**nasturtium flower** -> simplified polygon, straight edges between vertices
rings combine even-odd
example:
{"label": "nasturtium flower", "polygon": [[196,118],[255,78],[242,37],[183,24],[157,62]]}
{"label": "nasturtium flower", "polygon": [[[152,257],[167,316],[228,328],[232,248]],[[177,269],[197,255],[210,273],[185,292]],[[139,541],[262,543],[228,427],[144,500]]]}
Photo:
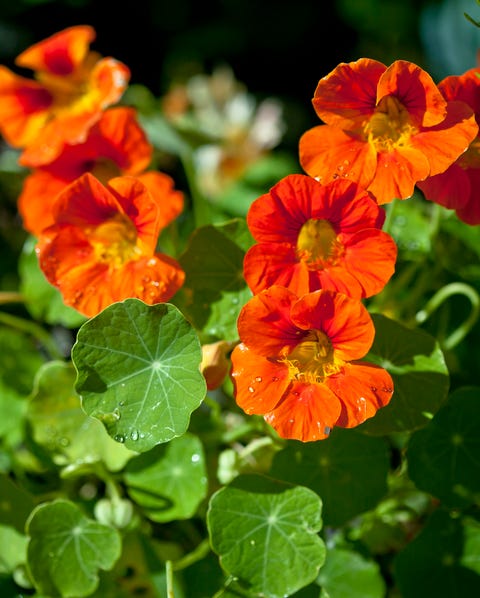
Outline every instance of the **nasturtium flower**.
{"label": "nasturtium flower", "polygon": [[397,247],[391,236],[381,230],[385,217],[385,212],[369,195],[356,184],[345,179],[336,179],[324,185],[307,175],[293,174],[287,176],[275,185],[270,192],[259,197],[251,205],[247,215],[247,224],[257,244],[249,248],[244,259],[244,278],[254,294],[274,284],[286,287],[299,295],[322,289],[335,290],[358,299],[371,296],[381,291],[394,272],[397,253]]}
{"label": "nasturtium flower", "polygon": [[417,182],[443,172],[466,150],[477,134],[478,129],[473,112],[465,102],[445,100],[429,73],[409,61],[398,60],[387,66],[375,60],[362,58],[354,62],[340,64],[318,82],[312,101],[315,111],[324,124],[309,129],[301,136],[299,144],[299,160],[306,173],[324,183],[339,177],[345,177],[358,183],[372,194],[379,204],[391,202],[394,198],[405,199],[412,195]]}
{"label": "nasturtium flower", "polygon": [[231,354],[232,366],[231,374],[236,402],[248,414],[262,415],[282,438],[310,441],[326,438],[334,426],[353,428],[376,414],[377,410],[389,403],[393,392],[393,382],[388,372],[380,367],[361,360],[371,348],[375,333],[372,319],[362,303],[343,294],[327,290],[321,290],[298,297],[295,293],[281,286],[273,286],[252,297],[242,309],[238,321],[239,343]]}
{"label": "nasturtium flower", "polygon": [[[113,178],[105,186],[90,173],[85,173],[64,189],[58,197],[53,208],[54,224],[40,233],[36,249],[40,266],[48,281],[60,290],[65,303],[90,318],[112,303],[131,297],[138,298],[149,304],[168,301],[182,286],[185,275],[179,264],[170,256],[155,251],[160,232],[171,220],[171,210],[167,207],[164,212],[143,183],[135,177],[126,176]],[[171,189],[165,193],[164,204],[168,206]]]}
{"label": "nasturtium flower", "polygon": [[37,237],[44,228],[53,224],[52,208],[58,195],[66,186],[88,171],[104,184],[112,178],[125,175],[136,176],[146,185],[154,198],[166,209],[174,209],[174,218],[183,210],[183,194],[178,191],[169,193],[168,205],[164,203],[165,192],[174,182],[165,174],[154,171],[145,171],[152,159],[153,148],[137,120],[135,109],[127,107],[117,107],[105,110],[100,119],[90,129],[85,142],[74,145],[66,145],[60,155],[50,163],[35,169],[25,178],[18,202],[18,207],[25,229]]}
{"label": "nasturtium flower", "polygon": [[89,45],[96,38],[93,27],[80,25],[67,28],[28,48],[16,58],[15,65],[34,71],[34,79],[17,75],[5,66],[0,66],[0,132],[11,147],[23,149],[19,162],[26,167],[35,167],[52,161],[60,154],[64,145],[84,142],[90,127],[100,118],[102,111],[120,99],[129,81],[130,72],[127,66],[111,57],[102,57],[89,49]]}
{"label": "nasturtium flower", "polygon": [[[458,217],[467,224],[474,225],[480,224],[480,136],[477,136],[470,144],[468,149],[444,172],[428,178],[418,184],[426,199],[433,201],[449,209],[455,210]],[[480,124],[480,68],[475,67],[458,76],[454,75],[446,77],[437,85],[447,101],[462,101],[469,105],[474,112],[478,124]]]}

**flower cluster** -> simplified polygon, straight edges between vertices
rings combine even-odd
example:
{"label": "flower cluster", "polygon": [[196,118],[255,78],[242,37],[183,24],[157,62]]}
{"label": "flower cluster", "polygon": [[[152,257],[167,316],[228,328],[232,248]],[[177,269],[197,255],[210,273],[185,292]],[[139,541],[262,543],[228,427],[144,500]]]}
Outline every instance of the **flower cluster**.
{"label": "flower cluster", "polygon": [[[460,218],[470,224],[480,223],[480,201],[476,195],[480,180],[479,132],[480,106],[480,69],[435,84],[430,75],[415,64],[400,59],[389,66],[364,57],[355,62],[341,64],[319,81],[311,103],[323,123],[305,132],[299,140],[299,162],[305,174],[289,174],[251,204],[246,217],[254,243],[245,254],[242,274],[252,294],[238,317],[238,344],[222,341],[205,346],[201,368],[210,391],[222,383],[229,367],[236,403],[248,414],[262,415],[281,437],[307,442],[325,438],[334,426],[351,427],[361,424],[390,402],[394,386],[388,371],[365,360],[375,337],[374,323],[362,301],[381,292],[394,273],[397,256],[396,241],[383,229],[386,203],[411,197],[417,186],[429,200],[455,210]],[[90,26],[73,26],[31,47],[18,56],[16,65],[35,71],[31,80],[0,66],[0,132],[8,144],[20,151],[19,164],[28,169],[17,204],[25,229],[37,239],[36,249],[41,269],[50,283],[59,289],[65,303],[90,318],[113,303],[133,296],[151,304],[169,301],[185,283],[185,273],[174,257],[158,251],[160,232],[183,212],[184,194],[175,189],[173,178],[152,168],[153,148],[132,107],[118,104],[129,82],[129,67],[89,50],[96,34]],[[181,128],[192,114],[203,123],[203,132],[209,139],[222,141],[222,148],[205,143],[196,154],[199,180],[206,199],[214,203],[219,193],[251,163],[279,142],[284,128],[278,103],[266,101],[255,111],[249,95],[236,87],[230,71],[217,71],[210,81],[201,76],[164,97],[164,116]],[[223,119],[212,119],[211,103],[222,105]],[[213,157],[214,168],[201,169]]]}
{"label": "flower cluster", "polygon": [[34,70],[34,81],[20,76],[0,66],[0,131],[8,143],[21,151],[19,163],[31,170],[24,180],[18,204],[24,228],[38,239],[36,248],[40,265],[48,281],[59,289],[65,302],[90,318],[112,303],[130,297],[136,297],[150,304],[169,300],[184,283],[184,271],[171,256],[156,252],[159,233],[182,212],[184,199],[169,175],[148,169],[152,159],[153,149],[139,123],[134,109],[115,105],[127,87],[130,75],[128,67],[113,58],[103,58],[88,49],[96,35],[90,26],[74,26],[57,33],[29,48],[17,57],[16,65]]}
{"label": "flower cluster", "polygon": [[394,240],[381,230],[385,215],[381,204],[411,197],[417,184],[428,199],[457,210],[458,216],[470,224],[480,222],[480,202],[475,193],[480,164],[477,154],[480,81],[477,68],[460,77],[450,77],[437,86],[428,73],[410,62],[398,60],[388,67],[378,61],[363,58],[355,62],[341,64],[319,81],[311,103],[323,123],[305,132],[299,140],[299,160],[306,174],[289,175],[252,203],[247,216],[247,223],[256,242],[244,256],[244,276],[254,296],[243,308],[238,321],[240,342],[232,352],[232,377],[237,402],[248,414],[260,414],[284,438],[311,441],[327,437],[333,426],[352,427],[363,422],[391,400],[394,384],[387,370],[363,361],[374,340],[374,325],[361,300],[380,292],[394,272],[397,252]]}

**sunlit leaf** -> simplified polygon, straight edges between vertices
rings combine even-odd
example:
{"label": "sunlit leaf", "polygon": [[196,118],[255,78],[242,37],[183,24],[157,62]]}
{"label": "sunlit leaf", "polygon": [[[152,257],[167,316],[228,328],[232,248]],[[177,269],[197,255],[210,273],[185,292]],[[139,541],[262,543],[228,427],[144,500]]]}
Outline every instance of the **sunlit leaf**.
{"label": "sunlit leaf", "polygon": [[198,506],[205,496],[207,489],[207,482],[204,453],[202,445],[198,438],[188,433],[181,437],[174,439],[167,444],[156,447],[131,461],[128,465],[125,476],[128,491],[133,500],[142,507],[148,517],[153,520],[160,522],[189,518],[193,516]]}
{"label": "sunlit leaf", "polygon": [[407,451],[407,458],[409,475],[418,488],[430,493],[451,507],[464,507],[475,502],[480,503],[480,438],[478,432],[480,425],[480,387],[459,389],[452,393],[445,405],[438,411],[433,419],[425,428],[414,433],[410,439]]}
{"label": "sunlit leaf", "polygon": [[273,598],[289,596],[315,579],[325,559],[325,547],[318,534],[321,528],[321,500],[312,490],[300,486],[296,487],[256,475],[240,475],[229,485],[217,491],[211,498],[207,518],[212,548],[219,555],[221,564],[225,571],[238,579],[243,587],[248,588],[249,595]]}
{"label": "sunlit leaf", "polygon": [[326,524],[335,526],[343,524],[354,516],[374,507],[387,491],[387,476],[389,469],[389,451],[384,439],[371,437],[352,430],[334,428],[329,437],[321,442],[311,443],[290,442],[287,447],[275,455],[270,474],[276,478],[309,487],[321,497],[323,504],[323,518]]}
{"label": "sunlit leaf", "polygon": [[422,330],[413,330],[381,314],[372,314],[376,332],[375,339],[367,359],[387,369],[392,376],[394,383],[394,393],[389,404],[378,411],[376,415],[361,425],[362,431],[374,434],[388,434],[393,432],[410,431],[424,427],[438,410],[446,398],[450,382],[448,369],[445,363],[444,356],[436,339]]}
{"label": "sunlit leaf", "polygon": [[403,598],[424,598],[429,595],[437,598],[467,597],[480,595],[480,566],[478,560],[480,544],[480,522],[467,517],[462,517],[443,511],[436,511],[431,517],[418,535],[396,556],[394,563],[394,576]]}
{"label": "sunlit leaf", "polygon": [[17,566],[26,563],[27,547],[27,538],[13,528],[8,526],[0,525],[0,575],[5,574],[11,574]]}
{"label": "sunlit leaf", "polygon": [[368,560],[359,553],[352,550],[335,548],[328,550],[326,561],[319,574],[317,581],[328,593],[328,595],[337,598],[384,598],[386,590],[386,585],[378,564],[372,560]]}
{"label": "sunlit leaf", "polygon": [[25,298],[25,306],[35,319],[51,324],[60,324],[68,328],[75,328],[81,325],[87,318],[72,308],[65,305],[58,289],[49,284],[40,268],[35,250],[36,240],[32,237],[28,237],[25,243],[19,261],[20,289]]}
{"label": "sunlit leaf", "polygon": [[66,500],[59,499],[52,502],[39,505],[32,513],[27,523],[26,530],[29,537],[28,552],[28,567],[36,590],[50,596],[81,597],[90,595],[98,585],[98,573],[100,569],[110,570],[121,555],[121,540],[117,531],[86,517],[74,503]]}
{"label": "sunlit leaf", "polygon": [[238,335],[236,323],[242,305],[252,296],[243,278],[243,260],[245,252],[253,241],[244,220],[236,219],[221,225],[208,225],[197,229],[190,238],[188,247],[179,260],[186,273],[186,282],[183,290],[187,299],[183,308],[191,318],[197,328],[212,338],[234,340]]}
{"label": "sunlit leaf", "polygon": [[74,389],[76,373],[72,365],[62,362],[49,362],[39,370],[34,391],[28,404],[27,415],[35,441],[51,453],[54,461],[60,465],[90,463],[101,461],[112,471],[120,470],[135,453],[112,439],[98,420],[85,414],[81,406],[79,397]]}
{"label": "sunlit leaf", "polygon": [[133,450],[144,452],[156,445],[181,435],[186,431],[192,411],[197,408],[205,397],[206,385],[199,368],[201,357],[200,343],[192,327],[175,306],[168,304],[147,305],[138,299],[128,299],[122,302],[111,305],[97,316],[87,321],[80,329],[72,353],[72,359],[78,372],[76,390],[81,395],[83,407],[88,414],[101,420],[112,437]]}

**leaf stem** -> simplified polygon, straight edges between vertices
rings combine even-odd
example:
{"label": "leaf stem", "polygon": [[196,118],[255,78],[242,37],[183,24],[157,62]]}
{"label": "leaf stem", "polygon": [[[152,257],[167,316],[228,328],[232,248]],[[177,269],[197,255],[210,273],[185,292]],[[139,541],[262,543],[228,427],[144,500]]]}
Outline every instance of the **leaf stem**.
{"label": "leaf stem", "polygon": [[440,305],[450,297],[454,295],[463,295],[468,298],[471,304],[471,309],[467,318],[442,342],[442,346],[448,350],[452,349],[468,334],[475,324],[480,314],[480,297],[476,290],[471,286],[461,282],[454,282],[443,287],[428,301],[424,308],[416,314],[415,319],[416,323],[420,324],[426,321]]}
{"label": "leaf stem", "polygon": [[24,301],[24,297],[21,293],[13,291],[3,291],[5,292],[0,292],[0,304],[17,303],[23,303]]}
{"label": "leaf stem", "polygon": [[173,563],[171,563],[172,568],[175,572],[186,568],[190,566],[196,562],[204,558],[210,551],[210,544],[208,539],[204,539],[194,550],[184,556]]}
{"label": "leaf stem", "polygon": [[29,334],[38,340],[43,345],[50,355],[52,359],[64,360],[64,356],[60,351],[50,335],[42,327],[31,321],[2,312],[0,312],[0,323],[12,327]]}
{"label": "leaf stem", "polygon": [[173,577],[173,572],[172,561],[168,560],[166,562],[166,574],[167,598],[174,598]]}

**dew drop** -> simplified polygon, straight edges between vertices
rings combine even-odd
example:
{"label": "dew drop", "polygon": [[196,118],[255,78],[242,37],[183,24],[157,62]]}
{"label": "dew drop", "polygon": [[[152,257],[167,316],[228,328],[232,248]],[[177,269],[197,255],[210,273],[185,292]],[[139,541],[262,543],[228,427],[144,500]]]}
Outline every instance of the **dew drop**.
{"label": "dew drop", "polygon": [[125,437],[123,435],[119,434],[118,434],[114,436],[114,440],[120,443],[124,443],[125,441]]}
{"label": "dew drop", "polygon": [[137,441],[139,437],[139,434],[137,430],[132,430],[130,436],[131,440],[133,441]]}
{"label": "dew drop", "polygon": [[262,377],[258,376],[255,378],[256,383],[257,382],[261,382],[262,381]]}
{"label": "dew drop", "polygon": [[60,446],[65,447],[69,446],[70,442],[69,438],[63,437],[59,439],[58,442]]}
{"label": "dew drop", "polygon": [[249,392],[252,393],[254,392],[254,388],[251,386],[249,386],[248,389]]}
{"label": "dew drop", "polygon": [[279,380],[279,378],[275,376],[272,377],[272,382],[275,382]]}
{"label": "dew drop", "polygon": [[198,454],[193,454],[191,457],[191,459],[192,463],[196,463],[200,461],[200,455]]}

